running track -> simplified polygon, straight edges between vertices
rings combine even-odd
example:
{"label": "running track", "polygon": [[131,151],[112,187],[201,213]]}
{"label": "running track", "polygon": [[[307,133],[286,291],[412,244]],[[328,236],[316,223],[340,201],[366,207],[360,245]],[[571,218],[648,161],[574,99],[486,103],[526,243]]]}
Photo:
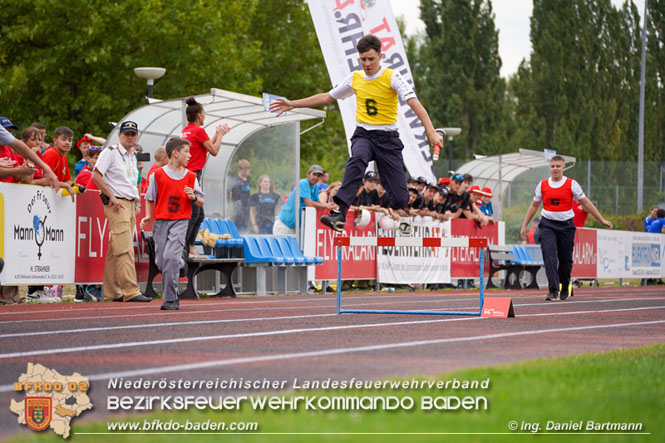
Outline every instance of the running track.
{"label": "running track", "polygon": [[[10,399],[24,397],[13,392],[13,385],[29,362],[40,363],[65,375],[77,372],[89,377],[93,385],[89,393],[95,408],[76,420],[100,420],[106,415],[107,381],[112,377],[155,379],[250,379],[291,380],[295,377],[302,379],[379,379],[436,374],[457,369],[500,364],[523,360],[635,347],[665,342],[665,290],[661,285],[641,288],[577,289],[574,298],[561,302],[544,302],[544,291],[490,291],[486,296],[512,296],[517,317],[512,319],[489,319],[461,316],[380,315],[335,314],[335,295],[248,297],[233,299],[207,299],[181,302],[181,310],[176,312],[159,311],[160,301],[144,304],[114,303],[5,306],[0,312],[0,437],[21,432],[9,408]],[[477,310],[479,305],[477,291],[345,294],[341,305],[347,309]],[[131,395],[132,391],[120,391],[114,395]]]}

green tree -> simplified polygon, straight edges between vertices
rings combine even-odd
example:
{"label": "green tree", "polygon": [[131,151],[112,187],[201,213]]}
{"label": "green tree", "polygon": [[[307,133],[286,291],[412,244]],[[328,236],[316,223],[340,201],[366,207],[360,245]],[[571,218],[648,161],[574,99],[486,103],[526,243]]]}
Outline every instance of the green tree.
{"label": "green tree", "polygon": [[261,86],[250,70],[238,68],[261,60],[258,44],[249,38],[250,19],[257,1],[230,0],[222,8],[215,2],[178,0],[134,2],[123,0],[110,3],[97,0],[5,0],[0,11],[3,26],[0,41],[0,106],[23,126],[37,120],[46,124],[50,130],[62,123],[73,128],[77,136],[85,132],[107,133],[108,127],[104,124],[111,119],[116,121],[132,109],[140,105],[145,94],[145,82],[133,74],[133,67],[157,65],[167,68],[168,81],[158,88],[158,95],[170,97],[203,92],[212,86],[244,92],[254,92]]}
{"label": "green tree", "polygon": [[494,16],[491,2],[483,0],[422,0],[421,5],[421,17],[425,24],[426,32],[421,48],[416,53],[414,74],[421,98],[429,107],[432,118],[442,126],[462,127],[464,133],[455,140],[455,148],[463,146],[464,154],[458,157],[469,158],[471,153],[492,154],[506,149],[507,134],[511,125],[505,121],[511,117],[506,108],[505,95],[505,82],[500,76],[501,62],[498,53],[498,32],[494,24]]}
{"label": "green tree", "polygon": [[[256,73],[262,80],[263,91],[292,98],[298,98],[329,90],[332,86],[316,34],[309,10],[305,2],[301,0],[259,0],[257,10],[251,25],[252,33],[259,42],[263,61],[256,69]],[[301,172],[303,177],[311,165],[318,163],[329,172],[332,180],[341,180],[345,163],[348,156],[348,146],[339,110],[335,103],[323,109],[328,113],[324,124],[304,134],[301,138]],[[301,131],[319,122],[315,121],[310,123],[303,123]]]}

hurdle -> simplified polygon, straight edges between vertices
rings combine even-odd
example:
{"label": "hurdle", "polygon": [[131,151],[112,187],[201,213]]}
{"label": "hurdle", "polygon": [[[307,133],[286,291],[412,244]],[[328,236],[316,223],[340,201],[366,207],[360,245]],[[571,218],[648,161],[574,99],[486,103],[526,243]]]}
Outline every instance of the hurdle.
{"label": "hurdle", "polygon": [[[484,249],[488,243],[487,238],[462,238],[416,237],[355,237],[339,236],[334,239],[334,243],[338,248],[337,252],[338,266],[337,291],[337,314],[403,314],[426,315],[458,315],[481,316],[484,300]],[[481,250],[479,255],[480,267],[480,276],[479,307],[478,311],[469,312],[457,311],[442,311],[388,310],[348,309],[341,309],[341,299],[342,249],[346,246],[400,247],[477,247]]]}

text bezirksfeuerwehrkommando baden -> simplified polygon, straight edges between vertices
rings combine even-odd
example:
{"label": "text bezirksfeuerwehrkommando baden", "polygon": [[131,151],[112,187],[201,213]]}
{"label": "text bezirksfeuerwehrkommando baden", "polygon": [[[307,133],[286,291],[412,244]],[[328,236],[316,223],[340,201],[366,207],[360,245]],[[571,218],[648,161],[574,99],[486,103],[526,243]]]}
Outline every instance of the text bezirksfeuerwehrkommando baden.
{"label": "text bezirksfeuerwehrkommando baden", "polygon": [[[237,378],[204,380],[168,379],[164,378],[153,380],[140,378],[136,379],[111,378],[107,386],[109,390],[157,391],[152,395],[139,395],[137,391],[130,395],[108,395],[106,404],[108,410],[184,410],[189,409],[238,410],[246,406],[256,410],[412,410],[418,408],[424,410],[488,410],[488,399],[481,395],[438,395],[440,390],[488,390],[490,379],[480,380],[425,380],[419,379],[395,380],[380,380],[338,379],[328,378],[319,380],[294,378],[288,380],[252,379]],[[166,393],[179,390],[205,390],[209,394],[214,391],[273,390],[305,391],[320,390],[312,394],[298,395],[183,395]],[[420,391],[417,396],[398,394],[394,391]],[[358,395],[357,390],[386,391]]]}

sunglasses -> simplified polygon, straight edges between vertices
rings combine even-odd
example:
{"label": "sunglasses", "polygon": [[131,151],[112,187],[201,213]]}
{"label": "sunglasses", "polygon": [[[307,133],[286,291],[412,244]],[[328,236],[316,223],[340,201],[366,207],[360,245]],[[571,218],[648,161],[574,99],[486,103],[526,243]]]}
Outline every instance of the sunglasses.
{"label": "sunglasses", "polygon": [[455,174],[453,177],[454,180],[460,181],[464,181],[465,177],[459,174]]}
{"label": "sunglasses", "polygon": [[99,151],[103,150],[103,146],[91,146],[90,145],[89,150],[101,150]]}

